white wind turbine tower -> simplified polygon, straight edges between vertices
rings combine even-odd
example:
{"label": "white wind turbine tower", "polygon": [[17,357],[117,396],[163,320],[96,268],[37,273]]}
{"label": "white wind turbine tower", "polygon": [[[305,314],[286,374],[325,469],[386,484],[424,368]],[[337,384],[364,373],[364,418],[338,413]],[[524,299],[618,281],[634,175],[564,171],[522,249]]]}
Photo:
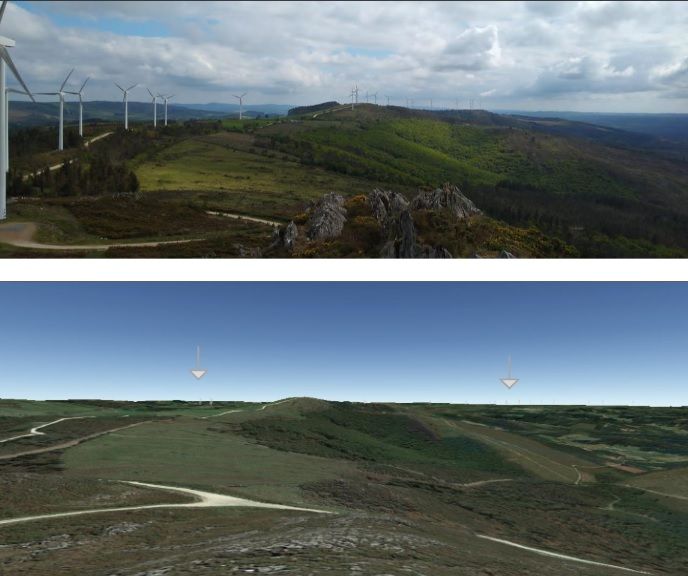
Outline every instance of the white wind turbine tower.
{"label": "white wind turbine tower", "polygon": [[386,96],[387,106],[391,105],[390,104],[390,96],[386,95],[385,98]]}
{"label": "white wind turbine tower", "polygon": [[377,105],[377,97],[378,93],[377,92],[373,94],[374,102],[375,105]]}
{"label": "white wind turbine tower", "polygon": [[128,93],[139,84],[134,84],[125,90],[125,89],[115,82],[115,84],[123,93],[124,111],[125,109],[124,118],[125,126],[125,130],[128,130]]}
{"label": "white wind turbine tower", "polygon": [[157,126],[157,100],[158,96],[153,94],[150,90],[151,89],[147,89],[149,93],[152,98],[153,108],[153,127],[156,128]]}
{"label": "white wind turbine tower", "polygon": [[[3,149],[0,154],[0,220],[6,219],[6,179],[4,175],[9,169],[7,146],[8,142],[8,131],[9,125],[8,106],[5,100],[0,107],[0,132],[2,145]],[[7,37],[0,36],[0,95],[7,99],[6,84],[6,66],[9,66],[13,74],[23,87],[26,94],[35,102],[33,96],[21,77],[14,64],[6,48],[15,46],[15,42]],[[7,0],[4,0],[0,9],[0,22],[1,22],[6,8]]]}
{"label": "white wind turbine tower", "polygon": [[167,126],[167,121],[168,117],[167,112],[168,100],[169,100],[174,97],[171,95],[167,96],[161,95],[159,93],[158,97],[164,100],[164,126]]}
{"label": "white wind turbine tower", "polygon": [[75,71],[72,69],[67,76],[61,86],[58,92],[50,93],[35,93],[42,95],[51,95],[59,97],[59,125],[58,146],[58,150],[63,150],[64,146],[63,132],[64,130],[64,102],[66,91],[65,93],[64,88],[71,75]]}
{"label": "white wind turbine tower", "polygon": [[88,81],[89,81],[90,77],[87,77],[78,92],[66,92],[73,95],[77,95],[79,98],[79,136],[83,138],[83,104],[82,93],[85,86]]}
{"label": "white wind turbine tower", "polygon": [[350,95],[351,97],[351,109],[354,110],[355,101],[354,100],[356,92],[355,88],[352,88],[351,91]]}
{"label": "white wind turbine tower", "polygon": [[239,116],[239,120],[242,120],[243,108],[243,98],[248,94],[246,93],[243,94],[239,96],[237,95],[232,95],[239,100],[240,107]]}

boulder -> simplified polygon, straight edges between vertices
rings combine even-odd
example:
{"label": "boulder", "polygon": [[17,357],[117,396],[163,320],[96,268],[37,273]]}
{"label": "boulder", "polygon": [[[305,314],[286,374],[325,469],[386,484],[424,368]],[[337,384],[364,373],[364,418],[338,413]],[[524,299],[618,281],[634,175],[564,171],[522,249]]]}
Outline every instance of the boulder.
{"label": "boulder", "polygon": [[283,247],[290,251],[293,249],[295,241],[298,236],[298,229],[295,223],[292,221],[286,226],[278,228],[273,232],[273,242],[271,247]]}
{"label": "boulder", "polygon": [[322,199],[313,205],[309,212],[309,218],[307,224],[307,237],[312,240],[337,237],[341,234],[346,218],[346,209],[344,206],[344,197],[333,192],[324,195]]}
{"label": "boulder", "polygon": [[459,219],[464,219],[481,212],[470,199],[463,195],[457,186],[449,184],[445,184],[442,188],[420,191],[410,204],[410,210],[426,209],[429,210],[442,210],[446,209],[450,210],[455,217]]}

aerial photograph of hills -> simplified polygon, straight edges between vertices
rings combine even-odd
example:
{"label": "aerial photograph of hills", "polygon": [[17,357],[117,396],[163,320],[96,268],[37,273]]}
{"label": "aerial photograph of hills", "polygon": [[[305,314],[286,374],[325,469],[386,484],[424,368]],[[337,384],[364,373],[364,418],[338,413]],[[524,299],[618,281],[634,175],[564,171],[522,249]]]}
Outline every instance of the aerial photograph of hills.
{"label": "aerial photograph of hills", "polygon": [[1,283],[0,298],[12,303],[3,320],[14,329],[0,334],[4,370],[0,384],[0,567],[3,574],[41,576],[151,576],[251,574],[319,575],[528,576],[535,575],[610,576],[626,574],[681,576],[688,572],[688,396],[684,385],[688,287],[686,283],[401,282],[91,283]]}
{"label": "aerial photograph of hills", "polygon": [[11,258],[58,257],[83,258],[685,258],[688,254],[688,55],[685,39],[688,4],[683,2],[267,2],[155,2],[23,1],[3,2],[0,11],[0,91],[6,98],[0,114],[0,171],[0,256]]}

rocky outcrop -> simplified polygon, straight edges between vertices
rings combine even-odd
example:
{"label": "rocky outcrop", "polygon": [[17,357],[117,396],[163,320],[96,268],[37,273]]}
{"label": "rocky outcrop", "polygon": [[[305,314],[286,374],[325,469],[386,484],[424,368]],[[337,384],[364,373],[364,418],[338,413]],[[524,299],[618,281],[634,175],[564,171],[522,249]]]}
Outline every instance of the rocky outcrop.
{"label": "rocky outcrop", "polygon": [[481,212],[470,199],[463,195],[457,186],[446,183],[443,187],[431,190],[420,191],[411,203],[410,208],[412,210],[424,209],[431,210],[442,210],[446,209],[450,210],[455,217],[459,219],[463,219]]}
{"label": "rocky outcrop", "polygon": [[404,196],[399,193],[375,188],[367,197],[367,201],[377,221],[386,228],[403,211],[408,208],[409,203]]}
{"label": "rocky outcrop", "polygon": [[344,206],[344,197],[333,192],[329,192],[321,200],[314,204],[309,211],[309,218],[306,226],[307,230],[306,234],[309,239],[313,240],[338,237],[341,233],[346,219],[346,209]]}
{"label": "rocky outcrop", "polygon": [[273,233],[273,242],[270,248],[277,247],[285,248],[290,251],[293,249],[295,240],[298,236],[298,229],[295,223],[292,220],[288,225],[277,229]]}
{"label": "rocky outcrop", "polygon": [[451,252],[440,246],[434,247],[420,244],[417,240],[417,232],[410,211],[407,209],[402,211],[394,221],[392,232],[393,238],[388,241],[383,247],[381,251],[381,257],[388,258],[452,258]]}

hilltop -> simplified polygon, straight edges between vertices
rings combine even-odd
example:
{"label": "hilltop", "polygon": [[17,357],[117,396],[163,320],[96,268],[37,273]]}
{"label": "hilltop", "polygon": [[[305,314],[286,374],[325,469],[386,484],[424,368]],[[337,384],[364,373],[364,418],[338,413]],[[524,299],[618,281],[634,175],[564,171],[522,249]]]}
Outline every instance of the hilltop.
{"label": "hilltop", "polygon": [[[81,573],[105,574],[324,573],[337,566],[335,573],[394,574],[404,571],[445,576],[567,574],[610,576],[624,571],[680,576],[688,567],[688,540],[686,408],[571,406],[519,406],[327,401],[310,398],[291,398],[269,403],[156,401],[138,402],[95,400],[46,401],[0,400],[0,561],[7,572],[45,576],[77,567]],[[179,489],[242,499],[244,505],[185,509],[191,498]],[[66,513],[74,516],[15,521],[33,515]],[[27,433],[39,425],[41,436]]]}
{"label": "hilltop", "polygon": [[[438,209],[412,215],[420,246],[442,247],[453,257],[494,256],[507,252],[518,257],[685,257],[688,253],[688,163],[680,145],[645,135],[573,121],[499,115],[484,111],[426,111],[366,104],[339,106],[323,103],[301,114],[260,120],[190,120],[153,131],[147,123],[138,123],[126,134],[116,125],[89,125],[86,133],[96,135],[109,130],[114,133],[85,150],[72,135],[73,148],[60,154],[51,151],[57,136],[53,128],[40,128],[27,139],[22,130],[14,135],[11,164],[15,169],[11,193],[24,197],[9,210],[16,222],[37,221],[39,241],[76,244],[109,241],[152,241],[194,238],[193,243],[111,249],[100,254],[123,256],[319,256],[376,257],[392,253],[381,250],[390,239],[390,228],[372,215],[366,200],[376,189],[397,195],[410,204],[423,191],[452,186],[481,212],[459,222]],[[309,240],[288,253],[275,250],[274,227],[305,226],[311,210],[331,193],[341,197],[348,214],[339,237],[328,240],[309,238],[305,229],[300,231],[301,241]],[[134,172],[139,188],[135,198],[113,198],[109,188],[88,185],[87,173],[96,155],[121,166],[122,173]],[[38,180],[21,175],[77,156],[85,183],[77,187],[69,182],[69,174]],[[153,224],[148,214],[168,214],[167,219]],[[27,251],[4,248],[6,256]],[[133,230],[132,212],[139,222]]]}

